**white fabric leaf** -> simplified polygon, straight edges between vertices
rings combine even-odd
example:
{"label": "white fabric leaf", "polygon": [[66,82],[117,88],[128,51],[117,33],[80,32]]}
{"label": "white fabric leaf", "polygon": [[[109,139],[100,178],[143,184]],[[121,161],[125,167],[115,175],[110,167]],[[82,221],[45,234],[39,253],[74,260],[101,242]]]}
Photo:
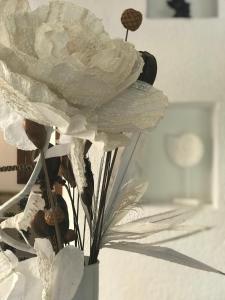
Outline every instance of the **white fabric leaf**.
{"label": "white fabric leaf", "polygon": [[217,274],[225,275],[225,273],[197,260],[186,255],[180,253],[172,249],[164,247],[156,246],[151,246],[151,244],[144,244],[125,242],[122,242],[118,243],[111,243],[106,247],[110,248],[126,251],[137,253],[156,258],[175,263],[181,265],[186,266],[191,268],[208,272],[219,273]]}
{"label": "white fabric leaf", "polygon": [[28,199],[24,212],[22,212],[14,216],[9,218],[1,223],[0,226],[2,229],[7,228],[14,228],[18,230],[24,230],[26,231],[30,226],[31,222],[36,214],[39,210],[43,210],[45,206],[45,202],[41,195],[41,194],[33,192],[32,191]]}

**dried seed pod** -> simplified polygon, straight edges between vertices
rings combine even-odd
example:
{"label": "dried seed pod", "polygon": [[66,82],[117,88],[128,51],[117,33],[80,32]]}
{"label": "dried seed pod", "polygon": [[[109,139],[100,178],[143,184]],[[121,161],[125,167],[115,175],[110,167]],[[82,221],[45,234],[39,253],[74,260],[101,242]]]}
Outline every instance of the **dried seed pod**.
{"label": "dried seed pod", "polygon": [[45,219],[45,215],[44,211],[41,210],[37,212],[34,218],[31,223],[31,227],[34,232],[37,236],[38,237],[44,238],[45,237],[49,237],[53,235],[54,233],[54,229],[46,223]]}
{"label": "dried seed pod", "polygon": [[126,29],[131,31],[135,31],[141,26],[143,18],[142,13],[138,11],[131,8],[129,8],[124,11],[121,17],[121,21],[123,25]]}
{"label": "dried seed pod", "polygon": [[24,122],[24,128],[26,133],[28,137],[32,142],[38,149],[42,149],[44,146],[46,141],[47,133],[45,127],[42,125],[27,119],[25,119]]}
{"label": "dried seed pod", "polygon": [[157,73],[157,62],[155,57],[151,54],[145,51],[140,51],[141,54],[144,61],[144,65],[143,70],[138,79],[139,80],[147,83],[153,85],[155,81]]}
{"label": "dried seed pod", "polygon": [[45,210],[44,214],[44,218],[47,224],[51,226],[54,226],[55,224],[55,219],[59,224],[63,222],[65,218],[65,215],[62,209],[58,206],[57,207],[53,209]]}
{"label": "dried seed pod", "polygon": [[74,241],[76,239],[77,235],[74,230],[69,229],[66,233],[64,237],[64,242],[67,243]]}

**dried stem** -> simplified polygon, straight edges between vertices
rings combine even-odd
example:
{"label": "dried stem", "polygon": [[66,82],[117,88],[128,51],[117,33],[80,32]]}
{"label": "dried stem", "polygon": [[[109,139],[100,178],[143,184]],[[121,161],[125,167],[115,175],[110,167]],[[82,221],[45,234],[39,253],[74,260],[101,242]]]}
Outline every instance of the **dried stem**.
{"label": "dried stem", "polygon": [[97,262],[97,260],[100,248],[102,233],[104,216],[106,201],[107,194],[110,181],[117,154],[118,150],[119,149],[116,149],[113,156],[112,161],[111,159],[112,153],[108,151],[106,157],[105,161],[104,174],[102,180],[101,193],[99,206],[98,213],[97,221],[94,233],[94,237],[92,246],[91,247],[91,251],[90,255],[89,264],[92,264]]}
{"label": "dried stem", "polygon": [[126,34],[125,40],[127,43],[128,39],[129,29],[127,29]]}
{"label": "dried stem", "polygon": [[[43,150],[42,152],[41,150],[41,156],[43,168],[45,176],[46,187],[47,189],[48,200],[50,201],[50,205],[53,210],[54,210],[56,206],[55,199],[54,199],[50,185],[50,183],[47,168],[45,159]],[[57,242],[59,252],[62,248],[63,248],[61,236],[61,234],[60,230],[59,225],[55,216],[55,214],[53,214],[54,221],[54,225],[55,229]]]}

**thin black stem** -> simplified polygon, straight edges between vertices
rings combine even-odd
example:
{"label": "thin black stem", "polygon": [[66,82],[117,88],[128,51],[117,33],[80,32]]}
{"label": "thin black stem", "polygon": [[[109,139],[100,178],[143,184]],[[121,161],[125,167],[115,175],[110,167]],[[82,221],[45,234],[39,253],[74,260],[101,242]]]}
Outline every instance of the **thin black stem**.
{"label": "thin black stem", "polygon": [[94,234],[93,244],[92,244],[90,257],[89,264],[92,264],[96,262],[98,257],[100,240],[101,234],[101,228],[102,218],[104,213],[105,205],[106,198],[108,185],[109,181],[108,174],[109,176],[111,157],[111,152],[107,152],[105,164],[104,174],[103,176],[102,189],[99,206],[97,222]]}
{"label": "thin black stem", "polygon": [[128,41],[128,37],[129,31],[127,28],[125,40],[127,42]]}
{"label": "thin black stem", "polygon": [[[81,250],[83,250],[82,242],[81,237],[79,225],[78,221],[78,217],[76,211],[73,199],[70,189],[66,184],[65,187],[69,196],[71,202],[72,208],[74,219],[74,227],[75,227],[78,238],[78,242]],[[75,242],[75,243],[77,247],[76,240]]]}

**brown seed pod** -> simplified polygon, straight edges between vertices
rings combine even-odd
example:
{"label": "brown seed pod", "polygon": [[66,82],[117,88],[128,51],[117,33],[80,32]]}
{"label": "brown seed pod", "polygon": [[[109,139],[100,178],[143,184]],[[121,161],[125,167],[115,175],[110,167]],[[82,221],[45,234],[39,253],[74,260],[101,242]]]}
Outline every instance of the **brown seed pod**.
{"label": "brown seed pod", "polygon": [[65,218],[65,215],[62,209],[58,206],[57,207],[53,209],[45,210],[44,214],[44,218],[46,223],[51,226],[54,226],[55,224],[55,219],[59,224],[63,222]]}
{"label": "brown seed pod", "polygon": [[46,137],[47,135],[45,127],[42,125],[27,119],[25,119],[24,122],[24,128],[26,133],[28,137],[32,142],[38,149],[42,149],[44,146],[46,141]]}
{"label": "brown seed pod", "polygon": [[41,210],[37,212],[34,218],[31,223],[31,227],[34,232],[37,236],[42,238],[51,236],[54,234],[54,230],[52,230],[52,227],[47,224],[44,217],[44,211],[41,211]]}
{"label": "brown seed pod", "polygon": [[64,237],[64,242],[67,243],[71,242],[75,240],[77,236],[74,230],[69,229],[66,233]]}
{"label": "brown seed pod", "polygon": [[121,21],[123,25],[126,29],[131,31],[135,31],[141,26],[143,18],[142,13],[138,11],[131,8],[129,8],[124,11],[121,17]]}

